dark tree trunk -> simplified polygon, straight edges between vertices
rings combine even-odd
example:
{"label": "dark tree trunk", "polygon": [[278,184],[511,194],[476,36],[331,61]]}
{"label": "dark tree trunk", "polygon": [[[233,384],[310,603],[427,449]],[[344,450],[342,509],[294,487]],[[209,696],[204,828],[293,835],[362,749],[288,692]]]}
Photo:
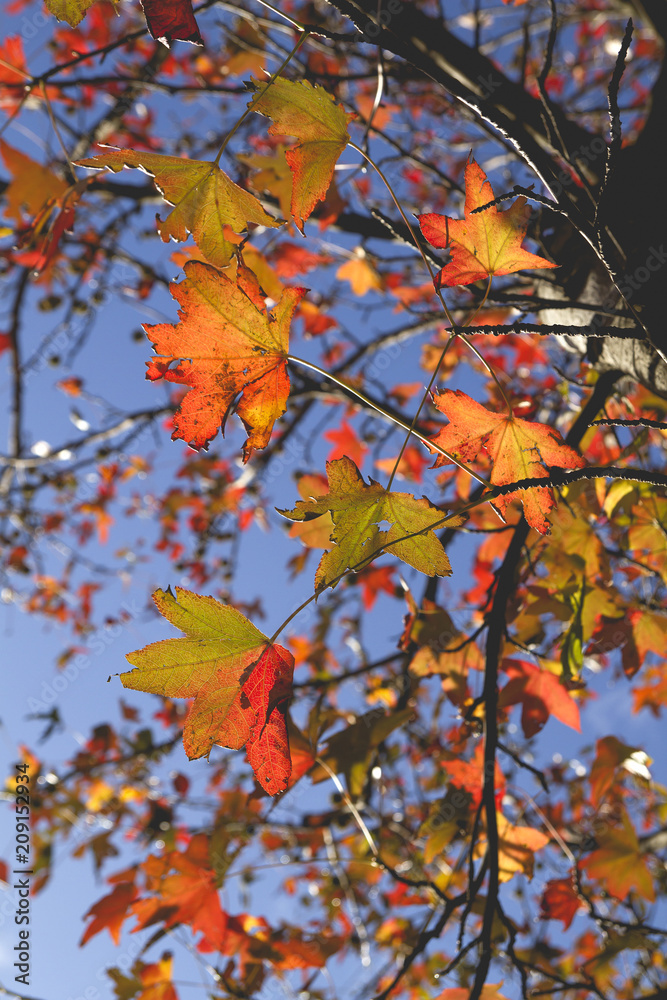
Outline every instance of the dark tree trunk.
{"label": "dark tree trunk", "polygon": [[[501,72],[485,55],[453,35],[442,22],[407,3],[389,4],[382,28],[376,22],[377,0],[328,0],[334,7],[352,20],[367,41],[406,60],[416,72],[436,81],[455,99],[468,108],[488,130],[510,145],[559,201],[569,217],[543,210],[541,217],[543,246],[561,266],[546,279],[535,278],[535,290],[547,298],[600,306],[601,314],[570,308],[544,310],[540,321],[569,325],[574,330],[567,346],[584,354],[600,371],[618,370],[667,398],[667,338],[661,293],[667,282],[665,224],[667,212],[663,142],[666,136],[667,72],[664,67],[653,89],[651,111],[636,144],[615,150],[607,180],[607,142],[568,119],[562,108],[550,102],[548,115],[542,102]],[[651,31],[664,43],[667,27],[667,4],[662,0],[619,1],[619,11]],[[585,337],[585,327],[610,325],[638,326],[642,337],[633,341]],[[584,176],[588,189],[562,181],[566,160]]]}

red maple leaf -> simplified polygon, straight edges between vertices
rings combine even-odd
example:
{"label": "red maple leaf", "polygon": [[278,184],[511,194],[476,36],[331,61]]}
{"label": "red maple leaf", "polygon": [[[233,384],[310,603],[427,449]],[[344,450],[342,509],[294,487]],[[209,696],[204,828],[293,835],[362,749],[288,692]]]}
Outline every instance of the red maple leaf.
{"label": "red maple leaf", "polygon": [[581,902],[574,887],[573,878],[570,876],[562,879],[556,879],[548,881],[541,900],[541,918],[546,920],[557,919],[562,921],[564,931],[569,928],[576,913],[581,906]]}
{"label": "red maple leaf", "polygon": [[192,0],[141,0],[149,31],[154,38],[167,44],[174,40],[183,40],[198,44],[203,44],[192,8]]}

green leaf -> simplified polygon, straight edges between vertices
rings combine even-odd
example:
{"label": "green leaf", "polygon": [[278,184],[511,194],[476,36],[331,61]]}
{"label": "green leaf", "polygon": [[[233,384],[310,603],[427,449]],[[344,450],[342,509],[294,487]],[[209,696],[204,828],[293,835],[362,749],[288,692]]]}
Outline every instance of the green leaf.
{"label": "green leaf", "polygon": [[158,230],[163,241],[185,241],[190,232],[203,255],[218,268],[228,264],[240,239],[234,237],[244,232],[248,223],[275,228],[281,224],[265,212],[257,198],[237,185],[213,162],[187,159],[128,149],[110,149],[102,155],[77,161],[77,165],[94,168],[108,167],[116,173],[124,167],[139,168],[153,177],[156,186],[167,202],[175,207],[164,221],[158,218]]}
{"label": "green leaf", "polygon": [[[317,591],[336,584],[347,570],[357,571],[370,562],[384,548],[426,576],[451,576],[451,564],[432,528],[442,524],[446,514],[424,497],[417,499],[412,494],[390,492],[373,480],[367,485],[356,465],[348,456],[327,463],[329,493],[316,499],[298,502],[292,511],[280,510],[281,514],[295,521],[308,520],[330,511],[335,526],[331,538],[335,546],[323,555],[315,576],[315,587]],[[379,522],[390,521],[390,530],[380,530]],[[462,518],[451,518],[447,523],[454,526],[462,523]]]}

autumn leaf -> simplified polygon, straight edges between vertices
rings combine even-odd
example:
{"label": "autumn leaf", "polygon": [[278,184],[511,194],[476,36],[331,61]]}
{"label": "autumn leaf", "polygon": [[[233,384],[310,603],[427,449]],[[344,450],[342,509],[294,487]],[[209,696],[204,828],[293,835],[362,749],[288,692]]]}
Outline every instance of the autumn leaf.
{"label": "autumn leaf", "polygon": [[360,439],[355,430],[347,420],[343,419],[338,427],[328,431],[323,434],[324,439],[331,442],[335,446],[328,452],[327,460],[332,461],[347,456],[353,460],[360,467],[369,448]]}
{"label": "autumn leaf", "polygon": [[[350,794],[355,798],[361,794],[368,775],[371,752],[393,732],[413,718],[414,712],[412,708],[406,708],[387,714],[381,709],[376,708],[357,719],[354,723],[339,731],[329,738],[326,748],[322,750],[320,756],[335,774],[344,773]],[[331,777],[327,769],[318,764],[311,773],[312,783],[318,783]]]}
{"label": "autumn leaf", "polygon": [[147,379],[154,380],[164,378],[173,384],[191,386],[175,415],[172,439],[182,439],[195,448],[204,448],[225,423],[233,403],[243,393],[235,408],[248,433],[243,455],[246,462],[254,449],[264,448],[268,443],[274,423],[285,411],[289,388],[287,366],[289,326],[294,309],[304,293],[304,289],[286,288],[271,317],[258,305],[262,301],[257,283],[245,270],[241,276],[243,288],[207,264],[193,261],[185,265],[186,280],[170,287],[180,306],[178,324],[144,325],[159,357],[148,364]]}
{"label": "autumn leaf", "polygon": [[[586,464],[576,451],[564,443],[559,433],[545,424],[531,422],[507,413],[493,413],[459,390],[445,390],[433,394],[434,406],[451,421],[432,441],[462,462],[473,462],[484,448],[494,462],[490,481],[495,485],[504,485],[528,478],[548,478],[548,468],[552,466],[575,469],[581,468]],[[556,504],[552,488],[536,487],[528,490],[515,492],[496,499],[494,505],[504,512],[511,500],[517,498],[522,500],[526,519],[530,525],[542,534],[550,532],[547,516]],[[444,455],[438,455],[433,467],[437,468],[450,462]]]}
{"label": "autumn leaf", "polygon": [[165,928],[173,928],[179,925],[189,926],[194,933],[201,932],[207,946],[214,949],[219,948],[224,938],[227,922],[227,914],[222,910],[218,890],[218,877],[212,862],[209,838],[204,834],[198,834],[192,838],[185,851],[172,850],[160,856],[150,855],[140,866],[145,879],[146,895],[134,901],[131,910],[138,923],[134,930],[141,930],[162,923]]}
{"label": "autumn leaf", "polygon": [[170,953],[165,952],[157,962],[146,964],[140,972],[140,978],[142,990],[135,1000],[178,1000],[177,994],[172,982],[172,972],[173,960]]}
{"label": "autumn leaf", "polygon": [[[320,516],[294,523],[289,532],[289,537],[298,537],[304,545],[310,548],[318,548],[331,549],[334,543],[330,540],[334,527],[330,512],[328,511]],[[298,477],[297,482],[297,489],[303,500],[307,501],[312,498],[324,495],[328,489],[327,477],[317,474],[305,474]]]}
{"label": "autumn leaf", "polygon": [[253,110],[272,119],[273,123],[268,130],[271,135],[286,135],[296,137],[298,144],[285,151],[285,157],[293,175],[291,212],[297,226],[301,229],[317,203],[325,198],[333,177],[335,164],[350,140],[347,123],[356,115],[344,111],[327,91],[306,81],[292,81],[279,77],[269,85],[252,80],[256,92],[264,91],[252,106]]}
{"label": "autumn leaf", "polygon": [[382,278],[375,269],[363,251],[358,251],[356,256],[340,266],[336,272],[336,277],[340,280],[346,280],[350,283],[353,294],[360,297],[366,295],[370,290],[379,292],[383,290]]}
{"label": "autumn leaf", "polygon": [[20,224],[24,221],[26,214],[32,219],[41,211],[47,202],[53,202],[63,197],[68,189],[68,184],[48,168],[36,162],[19,150],[15,149],[0,139],[0,152],[5,163],[12,175],[12,179],[5,190],[3,198],[5,205],[4,214]]}
{"label": "autumn leaf", "polygon": [[[76,27],[96,0],[45,0],[45,4],[48,10],[60,21],[65,21],[72,27]],[[118,0],[111,0],[115,4]]]}
{"label": "autumn leaf", "polygon": [[115,944],[119,946],[121,926],[129,914],[129,907],[138,894],[133,882],[121,882],[115,886],[111,892],[93,905],[83,919],[92,918],[81,939],[80,946],[84,945],[89,939],[104,929],[108,930]]}
{"label": "autumn leaf", "polygon": [[498,707],[505,708],[518,703],[522,705],[521,721],[524,735],[530,737],[538,733],[552,716],[571,728],[581,732],[579,707],[558,676],[547,669],[542,669],[524,660],[506,660],[503,665],[510,679],[499,694]]}
{"label": "autumn leaf", "polygon": [[541,901],[541,918],[546,920],[557,919],[562,921],[564,930],[568,929],[582,904],[575,889],[572,876],[566,878],[551,880],[547,882]]}
{"label": "autumn leaf", "polygon": [[[445,760],[441,761],[441,766],[454,786],[467,792],[471,798],[472,805],[475,809],[481,804],[484,784],[485,767],[483,747],[479,744],[475,750],[473,759],[469,761],[458,759]],[[501,802],[505,788],[505,778],[499,765],[496,760],[494,772],[495,793],[497,802]]]}
{"label": "autumn leaf", "polygon": [[376,566],[372,565],[358,573],[357,581],[362,589],[362,602],[365,609],[369,611],[373,608],[380,592],[386,593],[392,596],[396,595],[397,584],[394,580],[394,566]]}
{"label": "autumn leaf", "polygon": [[174,40],[183,40],[202,45],[203,43],[192,8],[192,0],[140,0],[149,30],[153,38],[168,45]]}
{"label": "autumn leaf", "polygon": [[[21,88],[30,77],[27,66],[23,46],[23,38],[19,35],[7,35],[0,44],[0,108],[7,111],[21,103]],[[18,85],[15,89],[14,85]]]}
{"label": "autumn leaf", "polygon": [[[531,879],[533,874],[536,852],[548,844],[549,838],[546,834],[530,827],[515,826],[499,811],[497,815],[499,880],[504,883],[518,873],[522,873]],[[483,857],[487,847],[486,836],[482,836],[475,849],[475,857]]]}
{"label": "autumn leaf", "polygon": [[467,679],[470,670],[480,670],[484,668],[484,658],[476,642],[457,630],[446,610],[425,599],[421,608],[417,607],[410,595],[406,595],[411,609],[400,644],[403,649],[410,649],[413,645],[418,647],[409,664],[410,672],[418,677],[441,676],[443,689],[453,704],[462,705],[468,690]]}
{"label": "autumn leaf", "polygon": [[290,761],[284,714],[291,687],[291,678],[294,661],[292,655],[282,647],[274,645],[239,612],[210,597],[196,595],[177,586],[175,596],[169,591],[157,590],[152,597],[160,613],[184,632],[186,636],[154,643],[127,655],[127,660],[138,669],[121,674],[121,681],[126,688],[154,693],[171,698],[195,698],[185,723],[183,741],[187,756],[191,759],[208,756],[214,743],[236,750],[245,745],[249,761],[260,784],[270,795],[285,789],[290,775]]}
{"label": "autumn leaf", "polygon": [[188,159],[140,151],[111,148],[101,155],[77,161],[77,165],[92,168],[108,168],[117,173],[124,167],[139,168],[154,178],[156,187],[168,203],[175,207],[164,221],[158,218],[157,225],[162,241],[185,241],[190,232],[206,259],[217,267],[223,267],[228,264],[249,223],[269,227],[280,226],[279,222],[267,214],[256,197],[238,186],[213,162]]}
{"label": "autumn leaf", "polygon": [[261,193],[265,192],[271,195],[277,200],[281,213],[286,219],[290,216],[292,201],[293,179],[291,170],[285,156],[286,148],[280,143],[271,154],[264,155],[258,154],[239,154],[237,158],[242,163],[249,167],[253,172],[251,179],[252,188]]}
{"label": "autumn leaf", "polygon": [[591,804],[596,808],[600,805],[616,781],[619,769],[623,769],[628,773],[650,780],[650,774],[648,767],[652,762],[651,758],[641,749],[623,743],[614,736],[608,736],[598,740],[596,744],[596,755],[590,771],[590,783],[591,789],[590,796]]}
{"label": "autumn leaf", "polygon": [[468,284],[493,275],[500,276],[526,269],[553,268],[556,264],[522,249],[521,245],[525,236],[530,212],[525,197],[521,196],[505,211],[493,206],[477,214],[472,214],[474,210],[494,200],[494,193],[484,171],[470,155],[465,172],[466,197],[463,220],[456,220],[434,213],[429,213],[418,216],[423,235],[433,247],[450,250],[451,260],[437,273],[435,281],[437,288]]}
{"label": "autumn leaf", "polygon": [[287,787],[291,773],[290,754],[285,713],[291,692],[294,661],[291,653],[278,647],[266,651],[258,665],[243,686],[243,695],[255,716],[246,746],[248,760],[260,785],[271,794]]}
{"label": "autumn leaf", "polygon": [[599,848],[580,861],[580,865],[590,878],[600,879],[609,894],[623,901],[634,888],[642,897],[652,902],[656,899],[652,876],[641,852],[637,835],[628,815],[624,810],[622,816],[622,826],[613,827],[609,825],[600,832],[595,832]]}
{"label": "autumn leaf", "polygon": [[[315,576],[315,586],[317,591],[336,584],[347,570],[359,570],[384,548],[411,566],[429,576],[444,576],[452,574],[449,559],[431,527],[440,524],[446,515],[424,498],[418,499],[409,494],[390,492],[373,480],[367,485],[354,462],[347,456],[327,463],[329,492],[315,499],[298,502],[292,511],[280,510],[281,514],[295,521],[304,521],[331,511],[334,527],[332,538],[336,545],[323,555]],[[382,531],[378,526],[381,521],[391,522],[390,530]],[[457,518],[448,524],[462,523]]]}

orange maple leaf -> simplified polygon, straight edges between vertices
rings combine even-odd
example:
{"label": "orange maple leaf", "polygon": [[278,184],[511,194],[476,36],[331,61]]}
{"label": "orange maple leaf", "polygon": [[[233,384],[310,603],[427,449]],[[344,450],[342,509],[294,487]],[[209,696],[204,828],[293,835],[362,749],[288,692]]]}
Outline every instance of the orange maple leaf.
{"label": "orange maple leaf", "polygon": [[641,851],[637,835],[628,815],[623,810],[621,827],[613,827],[609,826],[596,836],[600,847],[582,860],[580,864],[590,877],[602,881],[607,892],[618,899],[625,900],[631,889],[635,888],[640,895],[651,902],[655,901],[655,892],[652,877]]}
{"label": "orange maple leaf", "polygon": [[109,931],[115,944],[119,945],[122,924],[129,914],[129,908],[137,894],[137,890],[132,882],[122,882],[115,886],[111,893],[101,899],[90,908],[84,919],[92,918],[91,922],[85,930],[80,942],[81,947],[91,938],[105,928]]}
{"label": "orange maple leaf", "polygon": [[360,468],[363,464],[364,456],[368,450],[367,446],[360,440],[356,432],[346,419],[343,419],[338,429],[334,429],[324,433],[323,438],[335,444],[326,457],[328,462],[337,460],[347,456]]}
{"label": "orange maple leaf", "polygon": [[[484,771],[483,746],[476,747],[472,760],[453,759],[441,762],[441,766],[448,776],[450,782],[457,787],[469,793],[471,797],[473,807],[479,806],[482,798],[484,779]],[[501,802],[505,789],[505,778],[499,765],[496,761],[494,775],[497,804]]]}
{"label": "orange maple leaf", "polygon": [[466,166],[465,175],[466,194],[463,220],[456,220],[432,212],[418,216],[423,235],[435,248],[450,249],[451,259],[436,276],[435,282],[437,287],[469,284],[492,275],[504,275],[525,269],[552,268],[557,265],[520,247],[526,233],[530,211],[525,197],[520,196],[507,211],[501,211],[495,205],[473,216],[473,211],[494,200],[494,194],[485,173],[471,155]]}
{"label": "orange maple leaf", "polygon": [[383,282],[381,277],[365,255],[357,255],[340,266],[336,272],[336,278],[340,280],[346,280],[350,283],[353,295],[361,297],[370,291],[383,291]]}
{"label": "orange maple leaf", "polygon": [[268,443],[275,420],[284,413],[290,385],[287,370],[289,328],[294,309],[304,293],[301,288],[286,288],[272,315],[267,315],[256,279],[247,269],[239,267],[237,284],[204,262],[192,261],[184,265],[186,281],[171,286],[172,293],[181,306],[178,324],[144,325],[159,357],[148,364],[146,377],[151,380],[163,378],[172,383],[191,386],[174,417],[173,439],[182,439],[195,448],[205,448],[220,426],[223,430],[230,410],[239,393],[243,394],[235,409],[249,433],[243,451],[246,462],[254,449],[264,448]]}
{"label": "orange maple leaf", "polygon": [[224,939],[227,923],[227,914],[222,910],[218,891],[216,874],[211,865],[208,837],[204,834],[194,836],[184,852],[172,851],[160,857],[151,854],[141,866],[146,879],[146,889],[151,894],[133,902],[131,909],[137,920],[135,932],[162,922],[166,929],[182,924],[189,926],[194,933],[200,931],[203,935],[202,942],[206,948],[219,948]]}
{"label": "orange maple leaf", "polygon": [[[447,416],[451,422],[432,440],[462,462],[473,462],[484,448],[493,460],[491,482],[495,485],[503,485],[529,478],[548,478],[548,466],[577,469],[586,464],[576,451],[564,443],[559,432],[546,425],[521,419],[512,414],[491,412],[461,391],[444,390],[433,394],[435,407]],[[508,494],[495,500],[494,504],[503,514],[511,499],[522,499],[526,521],[541,534],[549,533],[549,523],[546,516],[556,504],[552,488],[535,487],[528,490]],[[437,468],[450,462],[440,454],[432,467]]]}
{"label": "orange maple leaf", "polygon": [[172,970],[173,960],[170,952],[165,952],[158,962],[144,965],[139,974],[142,987],[141,992],[137,995],[136,1000],[179,1000],[172,982]]}
{"label": "orange maple leaf", "polygon": [[[502,813],[497,812],[499,880],[505,882],[511,879],[516,873],[521,872],[531,879],[533,874],[535,859],[535,853],[547,845],[550,837],[540,831],[530,827],[516,826],[509,821]],[[486,838],[482,836],[475,850],[475,856],[482,857],[486,847]]]}
{"label": "orange maple leaf", "polygon": [[596,743],[596,755],[590,771],[590,802],[597,809],[620,777],[619,771],[624,771],[637,777],[641,776],[646,780],[650,779],[649,765],[653,760],[640,748],[625,744],[612,735],[599,739]]}
{"label": "orange maple leaf", "polygon": [[522,660],[507,660],[504,665],[510,679],[500,693],[498,707],[503,708],[519,703],[523,704],[521,721],[524,735],[530,737],[539,732],[551,715],[577,731],[581,731],[579,709],[576,702],[555,674]]}

